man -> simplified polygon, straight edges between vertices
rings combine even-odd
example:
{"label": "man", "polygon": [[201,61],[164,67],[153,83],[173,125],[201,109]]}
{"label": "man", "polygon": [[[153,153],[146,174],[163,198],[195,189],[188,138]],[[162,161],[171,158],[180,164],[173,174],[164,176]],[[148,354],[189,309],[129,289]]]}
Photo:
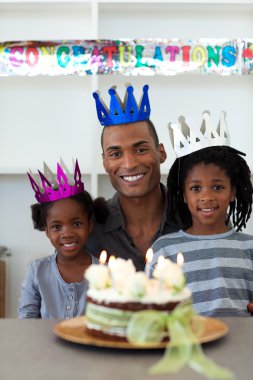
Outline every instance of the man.
{"label": "man", "polygon": [[178,227],[169,221],[166,211],[166,190],[160,183],[160,164],[166,160],[166,154],[163,144],[159,143],[157,134],[153,125],[149,119],[150,109],[148,94],[148,86],[143,86],[143,95],[140,107],[137,106],[133,93],[133,86],[127,86],[127,95],[125,105],[121,103],[116,92],[113,88],[108,91],[111,96],[110,113],[101,101],[98,94],[94,93],[99,121],[104,127],[101,138],[103,164],[112,184],[116,191],[114,197],[106,202],[108,213],[106,220],[102,223],[95,222],[93,233],[88,241],[87,249],[92,253],[98,254],[105,249],[109,255],[125,258],[131,258],[138,270],[143,270],[145,263],[145,258],[147,250],[158,237],[164,234],[177,231]]}

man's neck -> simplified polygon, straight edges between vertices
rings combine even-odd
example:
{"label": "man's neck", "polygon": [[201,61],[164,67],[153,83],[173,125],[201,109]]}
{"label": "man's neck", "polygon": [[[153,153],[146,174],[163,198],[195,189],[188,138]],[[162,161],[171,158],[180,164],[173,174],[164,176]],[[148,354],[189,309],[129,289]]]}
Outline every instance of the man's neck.
{"label": "man's neck", "polygon": [[152,239],[161,224],[165,205],[165,197],[159,185],[159,187],[146,196],[135,198],[128,198],[120,196],[119,197],[121,208],[124,215],[126,229],[129,235],[142,256],[145,257],[146,251],[150,247]]}
{"label": "man's neck", "polygon": [[157,214],[159,214],[159,210],[163,212],[165,204],[164,193],[159,185],[158,187],[148,194],[144,196],[140,197],[126,197],[119,194],[119,200],[122,211],[126,222],[135,224],[141,222],[149,217],[152,219],[157,217]]}

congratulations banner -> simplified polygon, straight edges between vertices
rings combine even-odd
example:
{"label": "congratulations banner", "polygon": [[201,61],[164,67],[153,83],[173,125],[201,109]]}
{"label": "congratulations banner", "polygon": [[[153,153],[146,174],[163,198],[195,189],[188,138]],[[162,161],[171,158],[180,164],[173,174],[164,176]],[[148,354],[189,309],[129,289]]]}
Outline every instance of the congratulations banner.
{"label": "congratulations banner", "polygon": [[0,44],[0,76],[25,76],[48,75],[52,76],[63,75],[95,75],[99,74],[148,75],[175,75],[183,73],[190,73],[229,75],[242,75],[253,74],[253,39],[236,39],[232,40],[216,39],[201,39],[193,40],[171,39],[120,39],[118,40],[37,41],[4,42]]}

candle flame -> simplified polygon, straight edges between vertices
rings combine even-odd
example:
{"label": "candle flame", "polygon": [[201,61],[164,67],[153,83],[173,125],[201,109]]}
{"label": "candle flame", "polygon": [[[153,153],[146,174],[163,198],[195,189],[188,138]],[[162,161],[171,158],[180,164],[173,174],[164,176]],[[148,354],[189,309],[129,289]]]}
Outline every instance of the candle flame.
{"label": "candle flame", "polygon": [[181,266],[184,264],[184,257],[182,253],[180,251],[177,255],[177,263],[180,267]]}
{"label": "candle flame", "polygon": [[107,257],[107,252],[104,250],[103,250],[100,255],[99,261],[101,265],[102,263],[102,265],[105,264]]}
{"label": "candle flame", "polygon": [[151,263],[151,262],[153,258],[153,252],[152,248],[150,248],[147,250],[146,257],[146,261],[147,263]]}
{"label": "candle flame", "polygon": [[115,261],[116,257],[115,259],[115,256],[111,255],[113,256],[110,256],[108,263],[109,270],[111,270]]}

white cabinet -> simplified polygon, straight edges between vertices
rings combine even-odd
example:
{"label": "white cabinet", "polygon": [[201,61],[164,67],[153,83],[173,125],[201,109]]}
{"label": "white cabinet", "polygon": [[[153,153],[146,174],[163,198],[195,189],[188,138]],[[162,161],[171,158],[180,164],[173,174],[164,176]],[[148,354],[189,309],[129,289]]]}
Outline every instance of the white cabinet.
{"label": "white cabinet", "polygon": [[[101,127],[97,120],[92,91],[99,89],[103,98],[109,102],[107,91],[111,85],[116,84],[123,98],[125,83],[131,82],[135,88],[136,97],[140,98],[142,85],[150,84],[151,118],[168,153],[168,159],[162,167],[163,181],[175,156],[170,145],[167,124],[171,121],[176,121],[181,114],[190,115],[200,124],[202,111],[209,109],[216,124],[222,110],[227,110],[227,121],[230,129],[232,145],[245,152],[250,166],[253,171],[252,127],[253,113],[252,101],[253,95],[253,76],[230,76],[186,74],[174,76],[139,76],[125,77],[121,75],[77,76],[0,77],[0,244],[8,246],[14,255],[9,260],[9,274],[7,286],[7,315],[15,317],[20,284],[28,261],[32,258],[50,254],[50,247],[45,236],[32,229],[29,206],[35,201],[25,174],[27,170],[41,168],[43,159],[54,169],[55,162],[62,156],[68,165],[77,156],[85,179],[86,187],[94,196],[101,195],[108,197],[114,192],[102,167],[100,141]],[[240,1],[176,0],[145,1],[63,0],[25,0],[0,0],[0,41],[39,40],[62,40],[136,38],[176,38],[187,39],[208,38],[253,38],[253,0]],[[253,227],[249,224],[247,231],[253,233]]]}

